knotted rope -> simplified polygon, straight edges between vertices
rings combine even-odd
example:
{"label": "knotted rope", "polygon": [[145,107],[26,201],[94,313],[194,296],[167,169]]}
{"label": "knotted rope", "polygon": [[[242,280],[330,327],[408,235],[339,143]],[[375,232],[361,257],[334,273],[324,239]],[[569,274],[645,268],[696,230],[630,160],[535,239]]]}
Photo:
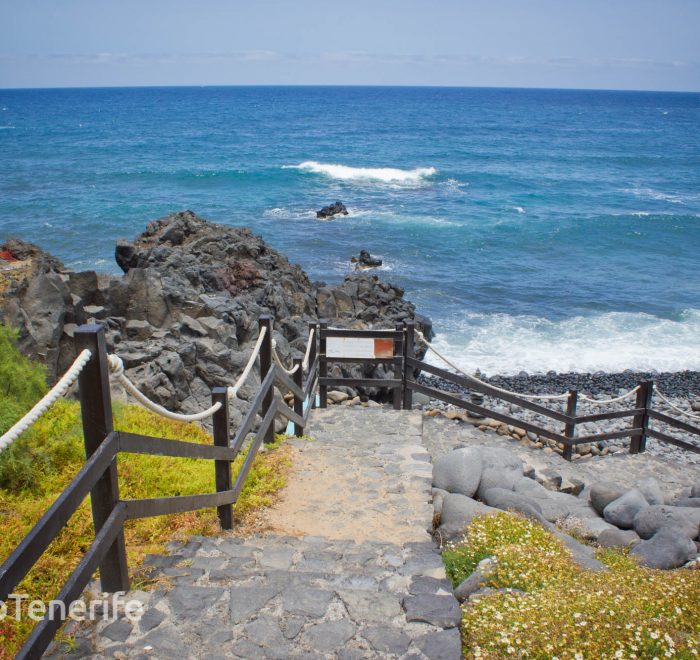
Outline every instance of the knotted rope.
{"label": "knotted rope", "polygon": [[89,349],[83,349],[63,376],[39,402],[4,434],[0,438],[0,452],[13,443],[18,437],[35,423],[48,409],[53,403],[64,395],[74,383],[85,366],[93,355]]}
{"label": "knotted rope", "polygon": [[679,413],[688,417],[692,419],[700,420],[700,415],[695,415],[681,409],[674,404],[657,389],[654,389],[654,393],[671,408]]}

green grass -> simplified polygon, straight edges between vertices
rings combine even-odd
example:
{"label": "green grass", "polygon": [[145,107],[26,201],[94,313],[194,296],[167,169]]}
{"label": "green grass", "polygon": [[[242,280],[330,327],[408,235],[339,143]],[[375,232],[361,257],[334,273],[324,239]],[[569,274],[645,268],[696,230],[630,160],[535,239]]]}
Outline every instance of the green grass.
{"label": "green grass", "polygon": [[[495,557],[497,566],[488,578],[488,586],[504,590],[467,601],[463,607],[462,634],[465,658],[504,658],[511,657],[575,659],[636,658],[697,658],[700,653],[700,570],[659,571],[641,567],[628,555],[611,550],[599,550],[598,557],[609,569],[603,573],[585,570],[573,561],[567,547],[537,523],[506,513],[474,518],[463,540],[445,547],[443,557],[448,575],[456,585],[471,573],[478,562],[485,557]],[[525,593],[507,592],[505,588],[517,588]]]}
{"label": "green grass", "polygon": [[[84,453],[79,404],[73,401],[57,401],[41,419],[0,456],[0,561],[4,561],[16,546],[74,477],[84,462]],[[121,454],[118,458],[120,496],[125,499],[196,494],[215,491],[213,461]],[[14,591],[46,600],[53,598],[94,538],[88,498],[82,505],[26,578]],[[212,509],[128,522],[124,529],[129,565],[136,582],[142,579],[138,566],[146,554],[162,552],[167,541],[196,534],[215,534],[219,532],[216,510]],[[19,356],[7,331],[3,329],[0,338],[0,392],[6,393],[2,399],[3,411],[8,401],[14,413],[7,416],[6,429],[38,400],[45,390],[42,371]],[[282,488],[290,461],[288,448],[279,441],[272,448],[257,457],[234,510],[237,522],[252,516],[257,508],[271,504],[275,494]],[[114,425],[118,430],[212,445],[212,438],[197,425],[169,421],[136,406],[114,405]],[[11,658],[31,630],[31,622],[6,621],[0,621],[0,658]],[[14,378],[12,370],[6,367],[8,362],[19,364],[24,380],[21,387],[10,382]],[[242,453],[233,465],[234,475],[239,470],[244,458]]]}

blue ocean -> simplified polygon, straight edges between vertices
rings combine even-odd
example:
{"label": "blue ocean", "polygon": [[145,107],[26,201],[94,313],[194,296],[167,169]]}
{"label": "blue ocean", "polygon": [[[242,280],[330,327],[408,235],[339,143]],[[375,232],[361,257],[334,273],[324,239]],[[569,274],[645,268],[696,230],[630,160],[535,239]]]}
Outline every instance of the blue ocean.
{"label": "blue ocean", "polygon": [[[363,248],[384,259],[379,275],[402,287],[421,312],[433,318],[437,345],[463,367],[494,373],[644,369],[669,370],[700,369],[700,94],[590,91],[453,88],[204,87],[166,88],[0,90],[0,240],[14,235],[37,243],[77,269],[117,270],[113,257],[115,239],[134,237],[152,219],[187,208],[215,222],[249,226],[316,279],[334,283],[352,269],[349,258]],[[316,220],[314,211],[338,199],[347,204],[350,214],[327,221]]]}

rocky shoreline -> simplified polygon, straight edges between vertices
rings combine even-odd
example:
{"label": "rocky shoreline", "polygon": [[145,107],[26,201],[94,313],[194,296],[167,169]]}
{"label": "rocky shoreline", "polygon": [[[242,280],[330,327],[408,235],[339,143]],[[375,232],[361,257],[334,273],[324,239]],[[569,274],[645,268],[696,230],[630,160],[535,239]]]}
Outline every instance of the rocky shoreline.
{"label": "rocky shoreline", "polygon": [[[424,333],[431,333],[430,320],[415,313],[415,306],[404,298],[404,291],[372,275],[350,274],[336,286],[310,280],[304,271],[247,229],[211,223],[186,210],[152,222],[134,241],[118,241],[115,256],[124,273],[123,277],[91,271],[76,272],[66,269],[60,261],[37,247],[12,238],[0,246],[3,286],[0,290],[0,322],[19,328],[20,350],[45,364],[49,381],[55,381],[71,363],[74,355],[73,332],[79,324],[96,322],[105,325],[108,350],[123,359],[127,376],[151,399],[173,411],[193,412],[210,406],[211,387],[233,384],[247,362],[258,333],[259,315],[272,315],[277,352],[286,363],[304,354],[310,323],[322,318],[339,327],[366,328],[392,328],[405,319],[414,319]],[[231,409],[231,422],[236,426],[257,386],[255,374],[241,390]],[[331,375],[386,378],[385,365],[344,366]]]}

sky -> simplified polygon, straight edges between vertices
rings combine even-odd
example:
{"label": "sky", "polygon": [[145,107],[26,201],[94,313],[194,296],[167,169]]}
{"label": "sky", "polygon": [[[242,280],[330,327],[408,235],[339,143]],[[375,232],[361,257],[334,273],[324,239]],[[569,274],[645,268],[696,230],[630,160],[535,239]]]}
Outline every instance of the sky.
{"label": "sky", "polygon": [[700,0],[423,0],[145,0],[0,0],[0,88],[163,85],[422,85],[631,89],[700,91]]}

